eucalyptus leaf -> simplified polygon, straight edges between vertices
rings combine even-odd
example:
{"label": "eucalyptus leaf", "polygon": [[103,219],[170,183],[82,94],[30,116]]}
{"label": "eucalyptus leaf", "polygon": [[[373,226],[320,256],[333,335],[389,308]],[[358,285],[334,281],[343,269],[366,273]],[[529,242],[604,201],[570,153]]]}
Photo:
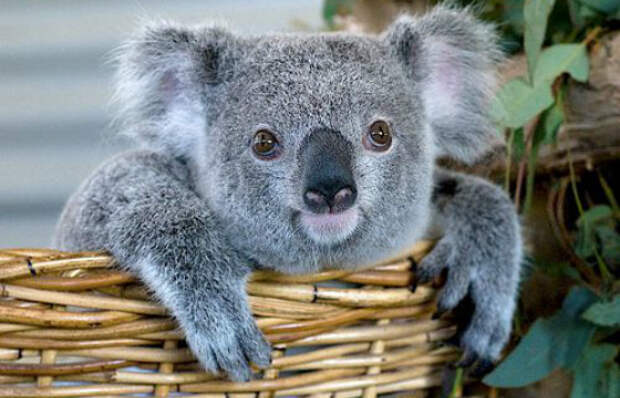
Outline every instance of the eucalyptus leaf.
{"label": "eucalyptus leaf", "polygon": [[502,10],[503,12],[502,19],[511,26],[512,30],[517,33],[522,35],[524,31],[523,0],[503,0],[503,6]]}
{"label": "eucalyptus leaf", "polygon": [[534,87],[530,85],[521,78],[515,78],[503,85],[494,100],[491,109],[491,115],[498,124],[504,127],[517,128],[522,126],[538,114],[550,106],[554,101],[551,90],[550,85],[543,85]]}
{"label": "eucalyptus leaf", "polygon": [[[532,139],[531,146],[528,156],[527,163],[526,192],[523,204],[523,213],[526,214],[529,212],[533,200],[536,171],[536,166],[538,158],[538,153],[543,142],[547,140],[547,136],[553,134],[552,132],[548,132],[546,128],[557,129],[563,118],[563,115],[560,111],[560,119],[553,121],[547,121],[553,117],[557,118],[557,112],[553,114],[551,113],[559,107],[557,101],[553,106],[542,112],[539,121],[536,126]],[[557,121],[557,126],[555,125]]]}
{"label": "eucalyptus leaf", "polygon": [[617,0],[578,0],[579,2],[588,6],[596,10],[609,15],[616,13],[620,8],[620,2]]}
{"label": "eucalyptus leaf", "polygon": [[[532,260],[532,264],[546,274],[553,278],[566,277],[573,279],[578,282],[583,282],[583,281],[579,273],[570,263],[564,262],[548,262],[538,258]],[[524,275],[524,279],[527,280],[530,274]]]}
{"label": "eucalyptus leaf", "polygon": [[325,20],[330,28],[334,28],[334,19],[336,15],[343,14],[349,14],[352,10],[353,4],[355,0],[325,0],[323,4],[323,8],[322,12],[324,20]]}
{"label": "eucalyptus leaf", "polygon": [[545,49],[540,55],[534,74],[534,86],[552,82],[557,77],[563,73],[568,73],[576,80],[582,82],[587,81],[589,72],[589,62],[586,47],[582,44],[557,44]]}
{"label": "eucalyptus leaf", "polygon": [[594,231],[601,245],[601,254],[605,261],[615,264],[620,264],[620,234],[610,225],[599,225],[594,228]]}
{"label": "eucalyptus leaf", "polygon": [[582,14],[581,8],[586,7],[578,1],[580,0],[567,0],[567,3],[569,11],[570,18],[573,25],[578,29],[582,29],[585,24],[585,20]]}
{"label": "eucalyptus leaf", "polygon": [[574,249],[575,253],[578,256],[585,260],[595,255],[595,247],[596,243],[594,239],[594,234],[593,229],[590,224],[586,224],[578,230],[577,236]]}
{"label": "eucalyptus leaf", "polygon": [[579,13],[581,17],[585,22],[586,23],[595,18],[599,15],[598,14],[596,10],[586,5],[582,4],[581,3],[581,7],[579,9]]}
{"label": "eucalyptus leaf", "polygon": [[587,259],[595,254],[595,250],[597,243],[595,237],[596,225],[611,219],[613,212],[609,206],[603,205],[598,205],[590,208],[577,220],[578,229],[577,234],[577,239],[575,245],[575,252],[581,259]]}
{"label": "eucalyptus leaf", "polygon": [[598,325],[610,327],[620,326],[620,295],[616,295],[611,301],[600,301],[593,304],[583,313],[583,318]]}
{"label": "eucalyptus leaf", "polygon": [[528,72],[531,82],[533,79],[534,73],[540,52],[545,36],[548,18],[556,0],[526,0],[524,4],[524,20],[525,24],[524,35],[524,46],[526,54],[528,67]]}
{"label": "eucalyptus leaf", "polygon": [[516,162],[520,161],[522,157],[525,152],[525,138],[523,128],[518,128],[514,130],[514,136],[512,142],[513,147],[512,150],[512,156],[514,161]]}
{"label": "eucalyptus leaf", "polygon": [[564,121],[564,113],[561,105],[557,102],[546,112],[546,116],[543,121],[544,137],[542,141],[548,144],[555,142],[559,128]]}
{"label": "eucalyptus leaf", "polygon": [[597,223],[611,218],[613,216],[613,212],[610,206],[604,205],[597,205],[592,207],[585,211],[583,215],[577,220],[577,225],[582,226],[588,223],[591,224]]}
{"label": "eucalyptus leaf", "polygon": [[602,381],[608,367],[618,351],[617,347],[611,344],[598,344],[587,346],[582,356],[573,369],[574,379],[570,398],[584,398],[603,397],[607,395],[605,390],[608,390]]}
{"label": "eucalyptus leaf", "polygon": [[594,332],[596,326],[580,318],[582,312],[597,300],[596,296],[586,288],[580,287],[574,287],[569,293],[564,301],[562,308],[558,312],[548,319],[538,319],[523,338],[515,349],[488,375],[482,381],[491,386],[507,388],[523,386],[538,381],[559,367],[570,368],[576,363]]}
{"label": "eucalyptus leaf", "polygon": [[602,393],[601,398],[615,398],[620,397],[620,366],[616,362],[612,362],[607,368],[602,376],[601,385],[602,383]]}

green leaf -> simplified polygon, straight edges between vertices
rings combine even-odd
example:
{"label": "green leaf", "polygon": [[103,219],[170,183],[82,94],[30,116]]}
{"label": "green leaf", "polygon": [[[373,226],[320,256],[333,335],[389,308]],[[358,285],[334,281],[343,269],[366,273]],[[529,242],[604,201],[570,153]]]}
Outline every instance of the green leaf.
{"label": "green leaf", "polygon": [[571,290],[566,298],[560,311],[547,319],[538,319],[508,357],[498,365],[496,369],[484,378],[483,382],[491,386],[507,388],[523,386],[538,381],[559,367],[569,368],[575,364],[595,330],[595,326],[581,319],[581,313],[597,299],[593,293],[582,287],[576,287]]}
{"label": "green leaf", "polygon": [[[562,110],[558,111],[558,101],[551,107],[544,111],[541,115],[540,120],[535,129],[529,154],[527,166],[526,191],[523,207],[523,213],[528,214],[532,203],[536,171],[536,166],[538,158],[538,154],[542,143],[550,140],[547,136],[554,135],[563,119],[563,115]],[[549,118],[554,118],[555,120],[550,121]],[[546,131],[550,129],[554,131]]]}
{"label": "green leaf", "polygon": [[576,80],[582,82],[587,81],[589,72],[589,62],[586,47],[582,44],[558,44],[547,48],[542,52],[538,61],[534,74],[534,85],[548,84],[554,81],[554,79],[563,73],[568,73]]}
{"label": "green leaf", "polygon": [[620,263],[620,235],[611,225],[599,225],[594,228],[595,235],[596,235],[601,246],[601,256],[608,262],[615,264]]}
{"label": "green leaf", "polygon": [[585,7],[577,0],[568,0],[567,3],[569,11],[570,18],[572,23],[576,29],[582,29],[585,24],[585,20],[582,14],[581,8]]}
{"label": "green leaf", "polygon": [[512,150],[513,159],[517,162],[520,161],[525,151],[525,140],[523,128],[518,128],[514,130],[514,136],[512,142],[513,147]]}
{"label": "green leaf", "polygon": [[620,367],[616,362],[612,362],[605,371],[602,376],[602,389],[601,387],[602,393],[601,398],[616,398],[620,396]]}
{"label": "green leaf", "polygon": [[606,363],[611,362],[617,353],[618,348],[611,344],[600,344],[596,345],[589,345],[584,351],[582,356],[573,368],[574,380],[570,398],[580,398],[605,397],[605,390],[608,390],[602,381],[606,374]]}
{"label": "green leaf", "polygon": [[524,38],[524,46],[526,54],[528,67],[528,73],[532,82],[536,65],[544,39],[547,25],[548,18],[554,5],[555,0],[526,0],[524,6],[524,19],[525,23]]}
{"label": "green leaf", "polygon": [[323,6],[322,14],[324,19],[327,23],[330,28],[334,28],[334,18],[336,15],[347,14],[351,13],[354,1],[356,0],[325,0]]}
{"label": "green leaf", "polygon": [[610,206],[604,205],[597,205],[590,208],[576,221],[579,226],[585,225],[586,223],[593,224],[609,219],[613,216],[613,212]]}
{"label": "green leaf", "polygon": [[513,31],[521,35],[523,34],[524,30],[523,0],[506,0],[503,1],[502,16],[502,20],[506,23],[510,25]]}
{"label": "green leaf", "polygon": [[554,101],[549,84],[545,85],[533,87],[526,82],[521,78],[515,78],[503,85],[497,95],[491,107],[491,114],[494,120],[500,125],[504,127],[515,128],[521,127],[539,113],[549,107]]}
{"label": "green leaf", "polygon": [[532,262],[534,266],[541,271],[553,278],[564,277],[568,277],[579,283],[584,283],[579,273],[572,264],[565,262],[548,262],[539,258],[535,258]]}
{"label": "green leaf", "polygon": [[587,22],[589,22],[594,19],[598,16],[598,14],[596,10],[588,6],[584,5],[582,5],[580,9],[580,14],[583,19]]}
{"label": "green leaf", "polygon": [[596,205],[587,210],[577,221],[578,229],[577,234],[577,238],[575,246],[575,253],[581,258],[586,259],[594,255],[597,243],[595,236],[597,224],[610,220],[613,215],[613,211],[609,206],[603,205]]}
{"label": "green leaf", "polygon": [[561,105],[557,102],[546,112],[546,116],[543,121],[543,128],[544,134],[543,143],[550,144],[556,141],[557,134],[559,129],[564,120],[564,113]]}
{"label": "green leaf", "polygon": [[620,326],[620,295],[616,295],[611,301],[600,301],[593,304],[583,313],[583,318],[598,325],[610,327]]}
{"label": "green leaf", "polygon": [[547,109],[541,114],[539,122],[534,133],[533,142],[532,141],[533,146],[537,146],[542,143],[550,144],[554,142],[560,127],[564,120],[564,113],[562,107],[562,96],[561,92],[553,106]]}
{"label": "green leaf", "polygon": [[613,14],[620,9],[620,2],[617,0],[579,0],[579,2],[588,6],[596,10],[609,15]]}

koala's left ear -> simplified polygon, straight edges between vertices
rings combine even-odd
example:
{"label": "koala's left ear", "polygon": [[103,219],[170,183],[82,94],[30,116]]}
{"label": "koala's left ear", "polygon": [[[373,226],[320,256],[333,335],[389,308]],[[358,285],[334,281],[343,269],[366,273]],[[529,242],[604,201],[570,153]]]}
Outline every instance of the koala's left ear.
{"label": "koala's left ear", "polygon": [[208,127],[207,113],[208,105],[205,100],[209,92],[232,75],[238,49],[236,36],[220,27],[188,28],[165,22],[154,22],[146,25],[117,51],[117,82],[115,102],[118,106],[118,120],[124,134],[134,137],[150,149],[167,153],[176,157],[188,157],[202,135],[206,134]]}
{"label": "koala's left ear", "polygon": [[470,10],[440,6],[418,18],[407,16],[400,17],[383,35],[416,84],[420,87],[427,117],[431,126],[439,156],[449,156],[470,164],[488,149],[494,138],[495,130],[489,116],[489,110],[496,83],[496,66],[502,55],[497,44],[497,36],[492,26],[477,20]]}

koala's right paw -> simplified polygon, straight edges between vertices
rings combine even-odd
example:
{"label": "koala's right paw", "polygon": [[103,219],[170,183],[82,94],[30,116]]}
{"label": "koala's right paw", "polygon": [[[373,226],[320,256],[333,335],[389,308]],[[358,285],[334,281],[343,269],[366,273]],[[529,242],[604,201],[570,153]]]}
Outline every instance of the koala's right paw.
{"label": "koala's right paw", "polygon": [[195,355],[205,369],[215,374],[225,373],[232,381],[241,382],[250,380],[252,373],[250,366],[250,362],[262,368],[268,367],[271,362],[271,347],[258,328],[248,311],[248,315],[242,316],[236,314],[211,320],[214,322],[204,322],[204,318],[191,328],[186,328],[186,337],[189,345]]}
{"label": "koala's right paw", "polygon": [[437,311],[432,317],[437,320],[444,312],[452,311],[455,315],[458,327],[457,336],[451,342],[457,342],[464,352],[461,360],[455,366],[468,368],[476,364],[470,375],[477,377],[483,375],[491,369],[509,338],[516,293],[516,279],[513,275],[518,272],[519,265],[514,257],[502,251],[480,250],[479,246],[470,244],[467,238],[447,233],[421,262],[416,275],[419,283],[427,283],[447,272],[445,283],[438,297],[437,304]]}

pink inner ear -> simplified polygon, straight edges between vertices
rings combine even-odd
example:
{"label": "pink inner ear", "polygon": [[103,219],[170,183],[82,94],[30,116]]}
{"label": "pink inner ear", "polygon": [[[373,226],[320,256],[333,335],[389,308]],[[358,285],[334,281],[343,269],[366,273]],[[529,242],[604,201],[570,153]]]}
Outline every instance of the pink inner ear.
{"label": "pink inner ear", "polygon": [[458,61],[454,59],[456,50],[447,44],[436,42],[431,45],[429,49],[429,61],[431,69],[428,82],[424,91],[424,98],[428,115],[431,120],[435,120],[446,117],[453,117],[458,111],[458,105],[461,92],[463,86],[462,81],[463,77],[458,68]]}

